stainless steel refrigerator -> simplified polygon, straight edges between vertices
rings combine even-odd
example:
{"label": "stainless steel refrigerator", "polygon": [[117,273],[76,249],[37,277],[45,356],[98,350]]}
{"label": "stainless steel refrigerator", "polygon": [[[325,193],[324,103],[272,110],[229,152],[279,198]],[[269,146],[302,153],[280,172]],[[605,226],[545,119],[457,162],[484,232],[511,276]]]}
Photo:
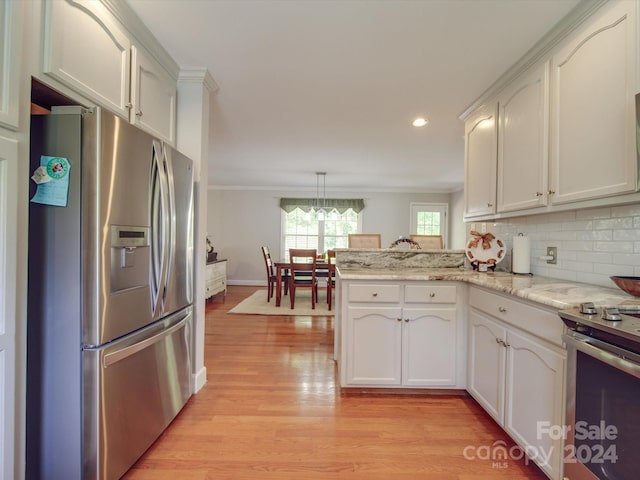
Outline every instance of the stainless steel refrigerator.
{"label": "stainless steel refrigerator", "polygon": [[193,184],[192,163],[188,158],[125,121],[98,108],[89,111],[64,107],[49,115],[32,117],[29,241],[27,353],[27,438],[26,467],[28,480],[119,479],[172,421],[192,394],[190,361],[193,287]]}

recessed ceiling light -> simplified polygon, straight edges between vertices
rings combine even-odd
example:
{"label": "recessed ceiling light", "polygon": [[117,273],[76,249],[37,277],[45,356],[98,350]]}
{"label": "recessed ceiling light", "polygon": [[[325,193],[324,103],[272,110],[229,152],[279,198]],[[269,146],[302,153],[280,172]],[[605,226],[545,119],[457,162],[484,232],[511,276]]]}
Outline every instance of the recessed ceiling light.
{"label": "recessed ceiling light", "polygon": [[422,127],[424,126],[428,123],[427,119],[421,117],[417,117],[412,123],[413,126],[418,127]]}

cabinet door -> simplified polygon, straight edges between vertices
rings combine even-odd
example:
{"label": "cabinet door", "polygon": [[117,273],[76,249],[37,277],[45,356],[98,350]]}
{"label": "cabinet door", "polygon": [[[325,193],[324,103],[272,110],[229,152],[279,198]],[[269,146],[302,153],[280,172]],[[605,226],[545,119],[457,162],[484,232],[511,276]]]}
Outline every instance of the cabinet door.
{"label": "cabinet door", "polygon": [[503,425],[505,375],[506,349],[499,341],[506,341],[506,329],[475,310],[470,310],[469,315],[470,326],[468,352],[468,377],[467,381],[468,391],[499,424]]}
{"label": "cabinet door", "polygon": [[20,449],[15,437],[16,419],[19,423],[20,414],[16,411],[15,398],[19,397],[16,393],[16,338],[15,334],[16,322],[16,279],[16,259],[18,227],[16,202],[20,183],[18,175],[18,141],[0,136],[0,406],[0,459],[0,478],[7,479],[16,478],[15,460]]}
{"label": "cabinet door", "polygon": [[132,63],[131,96],[132,108],[130,122],[139,126],[153,135],[162,139],[173,145],[175,140],[176,98],[177,93],[176,84],[162,66],[141,49],[134,46],[132,50]]}
{"label": "cabinet door", "polygon": [[[529,451],[539,453],[534,460],[552,478],[560,478],[563,445],[561,439],[553,440],[550,435],[538,432],[542,422],[546,422],[546,427],[562,425],[563,389],[564,382],[565,356],[545,347],[532,337],[509,331],[507,338],[507,370],[505,420],[504,428],[518,443]],[[544,458],[550,453],[550,458]]]}
{"label": "cabinet door", "polygon": [[498,212],[526,209],[546,205],[548,182],[548,82],[549,63],[545,63],[518,81],[502,94],[499,101],[498,156]]}
{"label": "cabinet door", "polygon": [[457,350],[456,339],[456,308],[403,308],[402,375],[402,384],[408,386],[456,386],[456,354]]}
{"label": "cabinet door", "polygon": [[497,102],[485,107],[482,107],[471,117],[465,123],[465,180],[464,184],[465,208],[465,216],[470,217],[495,213],[496,193],[497,138]]}
{"label": "cabinet door", "polygon": [[397,307],[368,307],[350,306],[347,308],[346,341],[345,347],[347,362],[346,383],[350,385],[401,385],[402,332],[401,309]]}
{"label": "cabinet door", "polygon": [[21,51],[20,40],[20,31],[23,3],[16,1],[2,1],[0,5],[0,119],[0,125],[14,129],[17,129],[19,121],[19,80],[20,76],[19,63],[19,56]]}
{"label": "cabinet door", "polygon": [[125,32],[101,2],[81,0],[58,0],[44,2],[45,12],[44,57],[43,72],[49,75],[125,118],[129,118],[130,52],[130,41]]}
{"label": "cabinet door", "polygon": [[636,167],[634,102],[637,43],[635,36],[635,1],[620,1],[606,5],[560,49],[552,57],[552,94],[551,183],[551,203],[558,204],[636,191]]}

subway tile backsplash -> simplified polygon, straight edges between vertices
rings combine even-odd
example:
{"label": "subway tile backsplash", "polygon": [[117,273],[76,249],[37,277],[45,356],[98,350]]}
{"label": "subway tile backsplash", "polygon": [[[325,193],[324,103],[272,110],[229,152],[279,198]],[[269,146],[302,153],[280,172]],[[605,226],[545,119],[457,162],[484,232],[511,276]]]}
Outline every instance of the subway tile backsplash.
{"label": "subway tile backsplash", "polygon": [[[613,275],[640,276],[640,203],[622,206],[603,208],[597,208],[500,220],[493,224],[492,232],[508,244],[510,253],[514,236],[521,232],[531,238],[531,270],[533,274],[615,288],[609,277]],[[556,265],[548,264],[538,257],[545,256],[548,245],[558,247],[558,261]],[[511,260],[510,254],[498,267],[503,270],[510,270]]]}

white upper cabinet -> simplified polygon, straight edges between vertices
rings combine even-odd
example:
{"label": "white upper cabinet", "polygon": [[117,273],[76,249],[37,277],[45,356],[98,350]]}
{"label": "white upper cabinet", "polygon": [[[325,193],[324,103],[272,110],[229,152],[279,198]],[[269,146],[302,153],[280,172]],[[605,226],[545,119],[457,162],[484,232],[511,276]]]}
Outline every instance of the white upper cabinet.
{"label": "white upper cabinet", "polygon": [[547,205],[548,175],[548,88],[549,64],[546,62],[512,84],[500,94],[499,101],[498,156],[498,173],[497,186],[498,212],[518,210]]}
{"label": "white upper cabinet", "polygon": [[[157,137],[175,146],[177,95],[176,82],[166,67],[157,60],[172,62],[165,54],[157,54],[161,47],[144,36],[144,46],[134,40],[138,25],[123,24],[105,4],[99,1],[75,0],[43,1],[45,11],[43,72],[87,98],[110,110]],[[149,51],[157,53],[154,58]],[[113,7],[119,6],[114,2]]]}
{"label": "white upper cabinet", "polygon": [[22,10],[22,2],[12,1],[2,1],[0,5],[0,125],[12,129],[17,129],[19,125],[19,73],[18,62],[21,49],[20,42],[20,30]]}
{"label": "white upper cabinet", "polygon": [[491,103],[480,108],[470,117],[465,120],[465,183],[464,193],[465,201],[465,217],[469,217],[492,214],[496,212],[496,175],[497,153],[497,103]]}
{"label": "white upper cabinet", "polygon": [[45,2],[45,29],[44,72],[89,98],[94,99],[103,106],[124,117],[129,118],[130,80],[130,62],[131,42],[127,35],[101,2],[93,1],[58,0]]}
{"label": "white upper cabinet", "polygon": [[551,170],[551,203],[557,204],[602,197],[635,191],[637,180],[637,160],[635,142],[634,96],[636,85],[636,66],[638,49],[636,35],[635,1],[618,1],[605,5],[554,52],[552,59]]}
{"label": "white upper cabinet", "polygon": [[162,66],[141,49],[134,46],[132,50],[132,81],[131,102],[132,106],[130,121],[156,136],[170,143],[175,145],[175,135],[176,103],[177,91],[176,84]]}

